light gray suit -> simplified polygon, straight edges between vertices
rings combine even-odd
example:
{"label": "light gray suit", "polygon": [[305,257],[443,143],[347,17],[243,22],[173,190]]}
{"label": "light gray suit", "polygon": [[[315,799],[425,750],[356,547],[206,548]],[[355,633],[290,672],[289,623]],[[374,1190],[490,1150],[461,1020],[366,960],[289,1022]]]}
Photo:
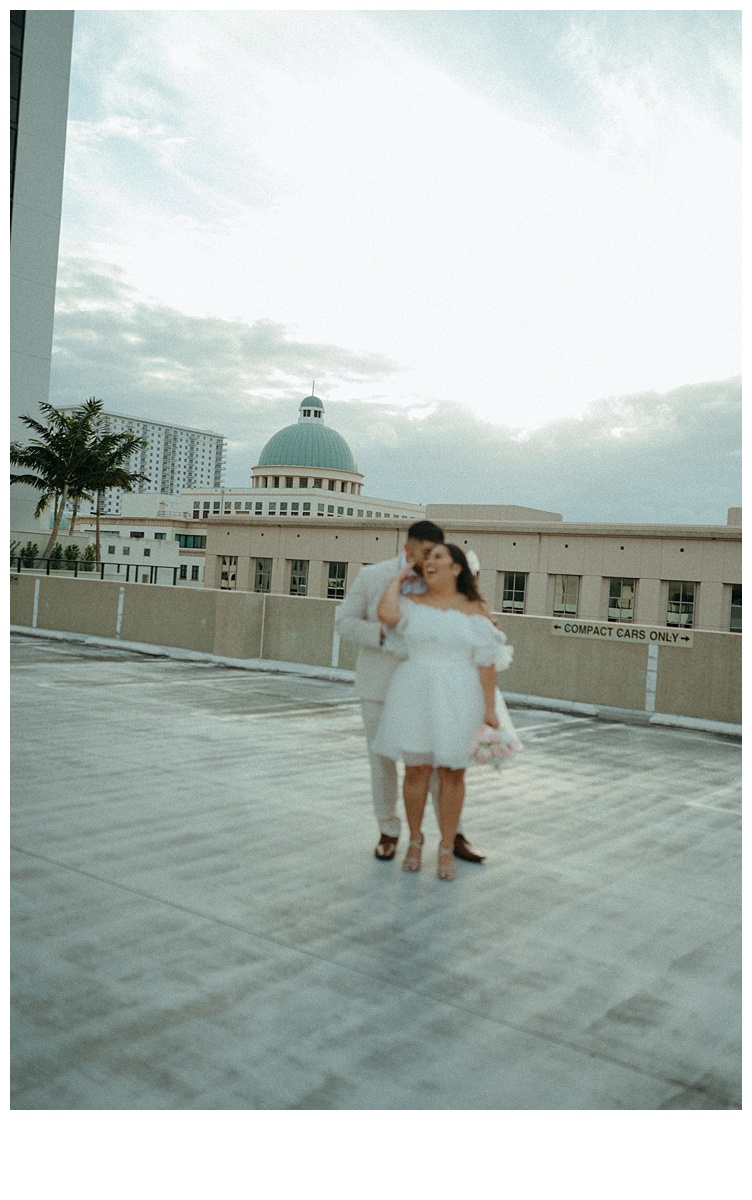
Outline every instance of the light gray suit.
{"label": "light gray suit", "polygon": [[[359,646],[355,675],[355,690],[359,697],[369,751],[374,811],[381,833],[398,837],[400,830],[400,819],[398,815],[398,777],[396,765],[393,760],[376,755],[371,748],[391,678],[401,659],[381,646],[383,628],[377,617],[378,604],[388,584],[402,568],[403,560],[398,557],[381,563],[363,567],[344,601],[338,607],[335,614],[335,628],[342,638]],[[431,794],[438,817],[438,777],[434,771],[431,782]]]}

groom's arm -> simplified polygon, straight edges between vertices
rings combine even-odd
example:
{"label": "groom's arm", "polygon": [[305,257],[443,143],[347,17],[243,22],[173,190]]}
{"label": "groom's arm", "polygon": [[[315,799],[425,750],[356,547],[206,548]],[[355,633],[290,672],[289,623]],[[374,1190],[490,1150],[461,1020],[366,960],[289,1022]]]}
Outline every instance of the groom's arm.
{"label": "groom's arm", "polygon": [[335,611],[335,629],[341,638],[362,646],[378,649],[382,642],[382,624],[377,620],[368,619],[368,597],[367,580],[362,569],[348,594]]}

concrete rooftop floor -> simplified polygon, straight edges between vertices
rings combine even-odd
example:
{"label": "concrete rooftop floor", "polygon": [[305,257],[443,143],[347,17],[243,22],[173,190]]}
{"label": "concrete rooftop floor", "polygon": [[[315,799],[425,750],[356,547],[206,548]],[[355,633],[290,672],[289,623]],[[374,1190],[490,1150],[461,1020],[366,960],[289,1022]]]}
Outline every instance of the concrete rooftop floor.
{"label": "concrete rooftop floor", "polygon": [[156,658],[86,645],[12,637],[12,1105],[15,1109],[328,1110],[580,1110],[735,1109],[740,1107],[740,747],[737,741],[695,732],[605,722],[529,709],[513,713],[526,750],[505,773],[471,772],[463,827],[489,858],[482,866],[461,863],[456,882],[440,883],[433,872],[438,833],[428,812],[426,866],[418,876],[376,861],[364,738],[351,685]]}

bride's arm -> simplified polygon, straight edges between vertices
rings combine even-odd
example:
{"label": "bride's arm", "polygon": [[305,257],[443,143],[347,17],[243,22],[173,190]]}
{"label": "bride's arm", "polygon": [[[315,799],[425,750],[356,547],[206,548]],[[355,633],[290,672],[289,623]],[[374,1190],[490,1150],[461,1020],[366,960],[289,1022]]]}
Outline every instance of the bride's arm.
{"label": "bride's arm", "polygon": [[391,580],[382,596],[377,609],[377,615],[382,624],[390,628],[394,628],[400,620],[400,607],[401,587],[411,570],[409,565]]}
{"label": "bride's arm", "polygon": [[478,669],[485,702],[485,708],[484,723],[494,728],[499,729],[499,720],[496,710],[496,671],[494,665],[480,666]]}

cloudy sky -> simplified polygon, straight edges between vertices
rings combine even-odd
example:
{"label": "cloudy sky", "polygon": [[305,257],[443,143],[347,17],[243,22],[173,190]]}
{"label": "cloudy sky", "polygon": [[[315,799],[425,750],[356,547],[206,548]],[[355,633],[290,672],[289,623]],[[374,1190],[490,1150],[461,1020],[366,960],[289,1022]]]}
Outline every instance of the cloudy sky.
{"label": "cloudy sky", "polygon": [[229,438],[227,485],[244,486],[268,436],[297,418],[297,406],[315,378],[330,423],[351,442],[369,494],[418,502],[520,503],[563,512],[566,519],[724,522],[727,506],[740,504],[739,15],[731,11],[329,10],[158,11],[76,10],[52,388],[54,402],[75,403],[94,393],[116,410],[216,430]]}

